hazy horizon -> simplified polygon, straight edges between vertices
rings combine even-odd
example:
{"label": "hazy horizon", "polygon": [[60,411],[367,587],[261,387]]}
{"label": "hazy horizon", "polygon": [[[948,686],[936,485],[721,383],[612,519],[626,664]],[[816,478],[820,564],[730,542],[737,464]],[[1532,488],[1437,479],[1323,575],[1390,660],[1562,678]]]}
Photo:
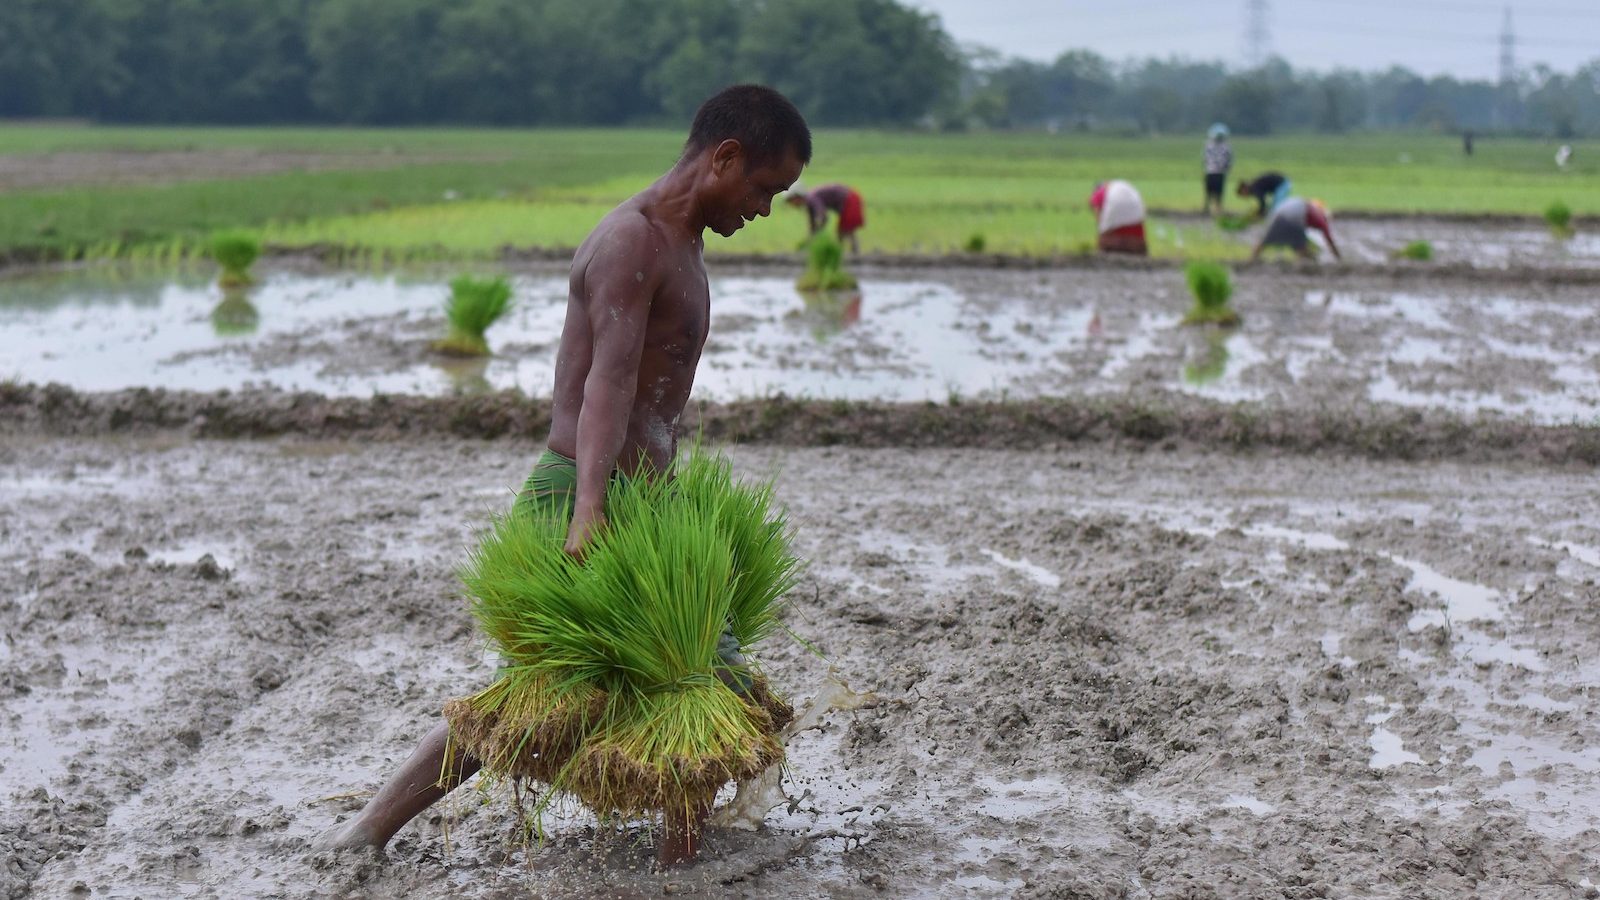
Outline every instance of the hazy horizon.
{"label": "hazy horizon", "polygon": [[[1600,40],[1579,40],[1579,33],[1600,34],[1600,3],[1586,8],[1579,0],[1497,3],[1492,0],[1341,0],[1329,4],[1306,0],[1268,0],[1269,49],[1297,68],[1379,70],[1399,64],[1425,75],[1449,75],[1463,79],[1497,79],[1499,64],[1499,39],[1505,8],[1511,8],[1519,70],[1542,63],[1566,74],[1600,55]],[[1244,0],[1207,5],[1175,0],[1140,0],[1114,12],[1085,0],[904,0],[908,5],[939,15],[947,32],[961,44],[979,44],[1009,55],[1048,62],[1068,49],[1090,49],[1116,62],[1133,58],[1177,56],[1244,64],[1246,9]]]}

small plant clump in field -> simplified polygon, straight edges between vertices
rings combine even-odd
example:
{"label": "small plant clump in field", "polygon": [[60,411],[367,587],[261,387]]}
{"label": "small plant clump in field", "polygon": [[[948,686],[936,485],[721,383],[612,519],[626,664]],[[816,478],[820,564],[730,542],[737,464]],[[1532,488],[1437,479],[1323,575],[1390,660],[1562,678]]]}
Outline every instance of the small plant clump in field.
{"label": "small plant clump in field", "polygon": [[1415,240],[1405,245],[1396,255],[1404,259],[1419,261],[1430,261],[1433,256],[1433,249],[1430,242],[1423,240]]}
{"label": "small plant clump in field", "polygon": [[1223,231],[1234,232],[1242,231],[1249,227],[1254,221],[1251,217],[1227,214],[1216,217],[1217,227]]}
{"label": "small plant clump in field", "polygon": [[1557,238],[1567,238],[1573,236],[1574,230],[1571,225],[1572,211],[1563,201],[1555,201],[1545,208],[1544,217],[1552,232]]}
{"label": "small plant clump in field", "polygon": [[261,247],[255,236],[242,232],[222,232],[213,236],[210,243],[211,255],[222,268],[223,272],[219,280],[223,287],[236,287],[250,284],[254,281],[248,270],[260,255]]}
{"label": "small plant clump in field", "polygon": [[986,247],[986,239],[984,234],[980,233],[974,233],[970,235],[965,243],[964,248],[968,253],[981,253],[985,251]]}
{"label": "small plant clump in field", "polygon": [[1191,261],[1185,267],[1186,281],[1196,301],[1182,320],[1184,324],[1215,324],[1226,327],[1239,325],[1240,317],[1229,305],[1233,287],[1228,269],[1219,263],[1200,261]]}
{"label": "small plant clump in field", "polygon": [[819,232],[809,243],[807,268],[796,283],[797,289],[804,292],[853,289],[858,286],[856,279],[842,268],[843,248],[836,238],[825,232]]}
{"label": "small plant clump in field", "polygon": [[486,330],[510,308],[512,292],[510,284],[504,277],[481,279],[463,276],[451,281],[451,296],[444,306],[449,329],[446,337],[434,342],[433,347],[436,351],[455,356],[488,356],[490,352],[485,337]]}

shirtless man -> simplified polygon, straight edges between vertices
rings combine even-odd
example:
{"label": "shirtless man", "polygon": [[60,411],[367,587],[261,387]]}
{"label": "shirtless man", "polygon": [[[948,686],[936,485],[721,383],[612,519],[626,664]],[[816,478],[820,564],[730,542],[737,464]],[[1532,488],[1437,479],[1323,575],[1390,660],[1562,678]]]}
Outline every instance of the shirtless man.
{"label": "shirtless man", "polygon": [[[572,510],[565,550],[580,558],[589,537],[605,527],[604,500],[609,478],[665,471],[676,453],[678,419],[688,400],[709,324],[709,290],[703,258],[703,232],[708,228],[727,238],[756,217],[769,215],[773,198],[788,189],[811,158],[811,134],[802,116],[788,100],[768,87],[741,85],[725,89],[707,101],[696,114],[683,154],[668,173],[605,216],[576,252],[571,268],[569,302],[556,364],[552,425],[547,448],[517,502],[551,510]],[[356,816],[322,835],[314,849],[380,848],[406,823],[480,769],[479,761],[460,753],[451,772],[443,771],[449,726],[441,721],[426,735],[411,756]],[[688,846],[661,849],[663,863],[692,857],[699,824],[693,822]]]}

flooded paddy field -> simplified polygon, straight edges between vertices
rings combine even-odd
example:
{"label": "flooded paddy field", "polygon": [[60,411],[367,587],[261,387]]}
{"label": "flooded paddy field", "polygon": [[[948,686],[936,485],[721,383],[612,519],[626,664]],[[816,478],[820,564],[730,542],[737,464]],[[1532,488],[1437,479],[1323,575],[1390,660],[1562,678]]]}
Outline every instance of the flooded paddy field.
{"label": "flooded paddy field", "polygon": [[[932,268],[915,271],[862,267],[863,288],[850,294],[803,296],[772,270],[722,269],[713,277],[713,329],[696,383],[696,397],[717,402],[769,397],[940,402],[1165,391],[1229,402],[1247,400],[1288,407],[1371,403],[1523,417],[1540,422],[1592,422],[1600,413],[1600,329],[1592,286],[1305,272],[1264,266],[1239,271],[1234,302],[1245,321],[1236,331],[1186,328],[1179,323],[1190,301],[1177,269],[1000,270]],[[565,299],[565,276],[560,270],[534,267],[515,279],[516,308],[488,334],[496,356],[468,363],[437,356],[428,344],[443,333],[444,277],[274,271],[248,295],[225,295],[203,278],[129,276],[120,282],[95,271],[0,278],[0,376],[97,392],[137,386],[209,391],[261,386],[342,396],[455,393],[515,388],[531,396],[548,395]]]}
{"label": "flooded paddy field", "polygon": [[[385,857],[310,853],[310,838],[359,807],[452,699],[492,677],[452,574],[476,530],[509,502],[536,455],[565,289],[560,269],[525,265],[514,278],[518,308],[488,334],[497,355],[475,366],[443,363],[427,347],[442,331],[446,275],[368,276],[279,261],[248,295],[223,296],[206,277],[63,271],[0,278],[0,398],[0,527],[0,897],[266,897],[1009,896],[1071,898],[1560,898],[1600,896],[1600,494],[1580,438],[1600,415],[1600,333],[1593,288],[1551,280],[1251,267],[1235,272],[1238,331],[1190,330],[1177,324],[1189,302],[1178,268],[997,269],[859,267],[860,293],[805,299],[778,268],[725,266],[713,272],[713,327],[695,390],[708,420],[747,418],[767,443],[729,449],[741,472],[775,476],[809,567],[786,621],[819,652],[777,641],[762,659],[802,712],[781,784],[730,804],[694,868],[655,874],[648,833],[558,806],[545,844],[522,840],[514,796],[469,792],[403,830]],[[1058,433],[1049,403],[1171,403],[1196,422],[1244,409],[1259,428],[1307,431],[1257,443],[1124,429]],[[782,424],[805,401],[805,415],[899,413],[867,447],[823,447]],[[394,428],[405,411],[474,403],[519,405],[523,426]],[[918,436],[987,422],[975,401],[1018,401],[1014,425],[950,450]],[[1335,432],[1368,429],[1375,409],[1388,439],[1426,444],[1418,454],[1375,452]],[[222,427],[321,404],[338,409],[315,426]],[[1510,452],[1519,433],[1578,450]]]}
{"label": "flooded paddy field", "polygon": [[792,739],[784,784],[739,821],[713,829],[703,863],[668,876],[650,873],[648,838],[562,810],[549,843],[528,847],[517,838],[512,798],[472,794],[403,830],[386,859],[309,855],[308,839],[361,803],[431,723],[445,699],[475,690],[494,670],[470,626],[451,573],[474,529],[507,503],[539,448],[529,441],[195,441],[172,434],[61,439],[21,434],[0,443],[0,692],[1,896],[173,897],[846,896],[1561,898],[1592,896],[1600,875],[1600,735],[1592,697],[1600,680],[1600,504],[1591,468],[1365,461],[1326,456],[1135,452],[1101,443],[1037,452],[734,447],[740,471],[775,475],[810,567],[787,619],[822,655],[778,642],[763,657],[777,683],[816,713]]}

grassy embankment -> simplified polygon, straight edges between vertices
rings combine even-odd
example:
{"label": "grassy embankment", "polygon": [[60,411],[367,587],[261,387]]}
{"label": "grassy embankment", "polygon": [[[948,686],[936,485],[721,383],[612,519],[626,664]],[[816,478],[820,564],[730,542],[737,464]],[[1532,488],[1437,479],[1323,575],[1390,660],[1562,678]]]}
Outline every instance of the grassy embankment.
{"label": "grassy embankment", "polygon": [[[144,129],[23,127],[0,129],[0,153],[24,154],[63,150],[295,151],[360,156],[363,169],[298,172],[154,185],[80,187],[0,192],[0,252],[167,258],[197,246],[217,228],[253,228],[271,245],[329,244],[403,259],[488,257],[504,247],[572,247],[605,211],[659,173],[675,155],[681,134],[662,130],[568,130]],[[1200,140],[1193,136],[1140,139],[1073,135],[1011,134],[955,135],[824,131],[806,183],[844,180],[860,188],[868,201],[863,251],[956,253],[977,234],[988,253],[1035,254],[1082,252],[1092,244],[1094,228],[1085,201],[1095,181],[1116,176],[1133,180],[1153,209],[1197,208]],[[1429,134],[1238,138],[1236,176],[1277,168],[1290,174],[1302,194],[1323,198],[1334,210],[1484,212],[1536,215],[1557,199],[1582,216],[1600,210],[1600,164],[1580,147],[1573,170],[1555,170],[1552,145],[1532,140],[1479,140],[1475,157],[1463,157],[1456,138]],[[1155,217],[1150,224],[1155,255],[1227,258],[1243,255],[1244,247],[1200,223]],[[782,252],[795,250],[804,231],[800,212],[781,207],[731,240],[709,242],[711,252]]]}

